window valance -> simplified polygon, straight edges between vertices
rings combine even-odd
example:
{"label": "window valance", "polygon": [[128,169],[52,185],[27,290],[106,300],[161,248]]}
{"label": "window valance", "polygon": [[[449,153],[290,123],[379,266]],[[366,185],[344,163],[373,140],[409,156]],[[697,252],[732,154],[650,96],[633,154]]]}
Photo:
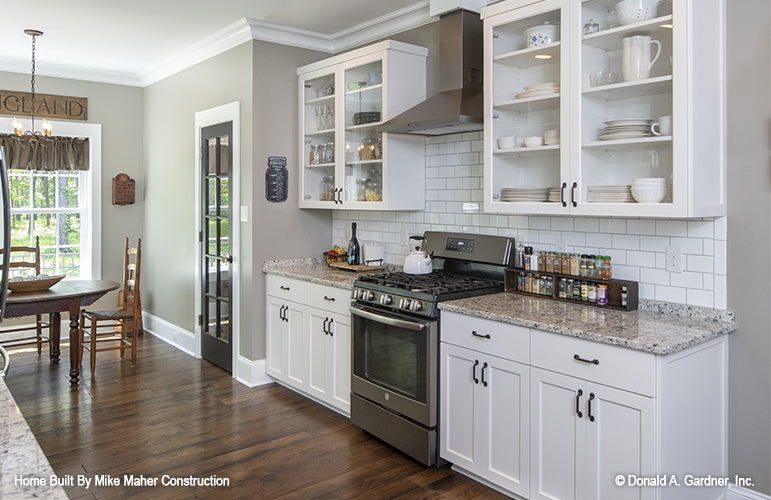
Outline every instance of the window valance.
{"label": "window valance", "polygon": [[4,146],[7,169],[53,171],[64,170],[68,171],[81,170],[88,170],[90,162],[89,153],[89,139],[62,136],[44,137],[38,137],[36,143],[31,143],[28,138],[10,134],[0,134],[0,146]]}

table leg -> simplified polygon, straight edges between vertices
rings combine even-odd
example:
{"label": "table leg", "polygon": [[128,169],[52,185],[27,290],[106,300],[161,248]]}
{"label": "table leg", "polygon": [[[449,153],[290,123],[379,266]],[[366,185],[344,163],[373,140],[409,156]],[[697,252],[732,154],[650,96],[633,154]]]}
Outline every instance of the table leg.
{"label": "table leg", "polygon": [[49,320],[50,327],[49,346],[50,363],[58,364],[60,360],[60,348],[61,326],[61,320],[59,312],[50,313]]}
{"label": "table leg", "polygon": [[71,385],[77,385],[80,371],[80,341],[79,324],[80,302],[76,301],[69,309],[70,325],[69,337],[70,341],[70,381]]}

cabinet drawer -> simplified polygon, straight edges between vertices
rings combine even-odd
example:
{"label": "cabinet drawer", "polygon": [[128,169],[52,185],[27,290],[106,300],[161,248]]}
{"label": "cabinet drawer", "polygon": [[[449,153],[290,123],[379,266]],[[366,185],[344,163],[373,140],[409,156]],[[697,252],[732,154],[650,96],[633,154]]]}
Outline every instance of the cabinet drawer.
{"label": "cabinet drawer", "polygon": [[309,305],[331,313],[336,313],[349,316],[349,307],[351,299],[351,290],[312,283],[308,283],[307,291],[308,291],[307,301]]}
{"label": "cabinet drawer", "polygon": [[[655,355],[653,354],[537,330],[533,330],[531,338],[531,365],[536,366],[587,380],[653,397],[655,390]],[[580,359],[575,359],[577,355]]]}
{"label": "cabinet drawer", "polygon": [[530,348],[530,332],[528,328],[450,312],[441,311],[441,341],[521,363],[529,364]]}
{"label": "cabinet drawer", "polygon": [[307,292],[307,287],[308,283],[300,280],[269,274],[266,277],[266,295],[277,297],[301,303],[306,302]]}

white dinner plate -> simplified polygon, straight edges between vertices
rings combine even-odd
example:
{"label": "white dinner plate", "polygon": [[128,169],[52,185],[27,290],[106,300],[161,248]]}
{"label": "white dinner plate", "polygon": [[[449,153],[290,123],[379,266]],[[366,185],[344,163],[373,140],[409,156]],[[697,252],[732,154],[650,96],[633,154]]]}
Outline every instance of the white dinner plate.
{"label": "white dinner plate", "polygon": [[519,99],[523,99],[527,98],[545,96],[551,95],[560,93],[558,88],[556,89],[548,89],[542,90],[526,91],[518,94],[517,93],[515,97]]}
{"label": "white dinner plate", "polygon": [[561,85],[557,82],[546,82],[527,86],[523,86],[526,91],[532,91],[548,89],[559,89]]}
{"label": "white dinner plate", "polygon": [[636,118],[627,118],[623,119],[618,119],[605,121],[604,123],[609,126],[637,125],[650,125],[653,121],[652,119]]}

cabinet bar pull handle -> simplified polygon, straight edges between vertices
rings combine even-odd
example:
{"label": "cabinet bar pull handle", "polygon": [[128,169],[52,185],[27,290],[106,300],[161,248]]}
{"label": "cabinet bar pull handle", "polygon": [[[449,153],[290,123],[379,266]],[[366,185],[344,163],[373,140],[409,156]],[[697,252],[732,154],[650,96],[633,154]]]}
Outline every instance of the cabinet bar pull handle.
{"label": "cabinet bar pull handle", "polygon": [[338,188],[337,191],[337,198],[336,202],[340,204],[343,204],[342,196],[343,188]]}
{"label": "cabinet bar pull handle", "polygon": [[282,290],[289,291],[290,289],[290,287],[285,286],[281,285],[280,288]]}
{"label": "cabinet bar pull handle", "polygon": [[284,305],[283,305],[280,310],[280,317],[283,321],[288,322],[288,319],[286,313],[288,309],[288,306]]}
{"label": "cabinet bar pull handle", "polygon": [[491,337],[491,335],[490,334],[486,334],[484,335],[480,334],[475,331],[471,331],[472,335],[479,338],[490,339]]}
{"label": "cabinet bar pull handle", "polygon": [[577,202],[575,199],[575,189],[578,187],[577,182],[573,182],[571,189],[571,202],[573,207],[577,207]]}
{"label": "cabinet bar pull handle", "polygon": [[323,300],[331,301],[335,301],[335,298],[333,297],[329,297],[325,295],[323,298],[325,299]]}
{"label": "cabinet bar pull handle", "polygon": [[285,306],[282,305],[279,310],[279,316],[280,320],[284,321],[283,312]]}
{"label": "cabinet bar pull handle", "polygon": [[485,379],[485,371],[488,366],[487,362],[486,361],[483,365],[481,372],[481,379],[484,386],[487,387],[488,384],[486,380]]}
{"label": "cabinet bar pull handle", "polygon": [[591,404],[592,406],[592,400],[596,399],[594,393],[590,393],[588,400],[588,417],[591,422],[595,422],[595,416],[592,415],[592,409]]}
{"label": "cabinet bar pull handle", "polygon": [[334,319],[333,318],[329,318],[328,332],[330,336],[334,336],[334,332],[332,331],[332,327],[334,323]]}
{"label": "cabinet bar pull handle", "polygon": [[561,203],[563,207],[567,207],[567,203],[565,200],[565,190],[567,187],[567,183],[563,182],[561,186],[561,190],[560,195]]}
{"label": "cabinet bar pull handle", "polygon": [[474,382],[474,383],[478,384],[480,382],[479,381],[476,375],[476,368],[479,364],[479,361],[477,360],[476,359],[472,368],[472,378]]}
{"label": "cabinet bar pull handle", "polygon": [[323,324],[323,331],[325,335],[328,335],[329,333],[327,327],[327,323],[329,320],[328,316],[324,321]]}
{"label": "cabinet bar pull handle", "polygon": [[583,390],[582,389],[578,389],[576,397],[576,413],[579,418],[583,418],[583,414],[580,410],[580,399],[583,394]]}
{"label": "cabinet bar pull handle", "polygon": [[591,359],[591,360],[580,357],[578,354],[574,354],[573,359],[582,362],[590,364],[599,365],[599,360],[595,358],[596,359]]}

